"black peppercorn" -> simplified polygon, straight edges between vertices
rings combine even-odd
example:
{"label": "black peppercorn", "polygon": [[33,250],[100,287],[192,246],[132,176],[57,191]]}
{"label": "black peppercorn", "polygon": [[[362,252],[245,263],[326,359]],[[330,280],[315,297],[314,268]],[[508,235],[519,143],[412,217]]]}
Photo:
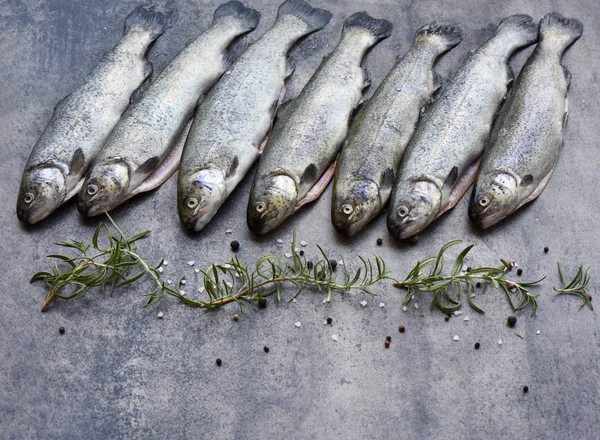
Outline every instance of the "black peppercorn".
{"label": "black peppercorn", "polygon": [[306,263],[306,267],[308,270],[312,270],[313,268],[313,263],[311,261],[307,261]]}
{"label": "black peppercorn", "polygon": [[332,324],[332,318],[330,317],[329,316],[326,320],[327,324],[330,325]]}
{"label": "black peppercorn", "polygon": [[391,342],[391,336],[386,336],[386,341]]}
{"label": "black peppercorn", "polygon": [[61,326],[60,326],[58,330],[60,335],[65,334],[65,327]]}
{"label": "black peppercorn", "polygon": [[476,343],[475,343],[474,347],[475,349],[479,349],[480,347],[480,343],[478,342]]}
{"label": "black peppercorn", "polygon": [[523,271],[520,267],[517,271],[517,275],[520,276],[522,275]]}
{"label": "black peppercorn", "polygon": [[523,389],[523,393],[527,393],[529,391],[529,387],[528,386],[524,386]]}
{"label": "black peppercorn", "polygon": [[264,352],[267,353],[269,352],[270,348],[268,346],[264,346]]}
{"label": "black peppercorn", "polygon": [[240,245],[238,241],[237,240],[233,240],[230,244],[230,246],[233,252],[237,252],[239,249]]}
{"label": "black peppercorn", "polygon": [[450,317],[450,315],[446,315],[444,319],[446,320],[444,321],[449,321]]}
{"label": "black peppercorn", "polygon": [[262,309],[265,309],[267,306],[267,299],[263,297],[260,297],[258,300],[258,307]]}
{"label": "black peppercorn", "polygon": [[549,248],[548,247],[544,247],[544,253],[548,253],[549,252]]}
{"label": "black peppercorn", "polygon": [[221,366],[222,364],[222,360],[219,358],[216,359],[216,364],[217,366]]}
{"label": "black peppercorn", "polygon": [[477,282],[476,285],[477,288],[480,288],[481,286],[481,282]]}
{"label": "black peppercorn", "polygon": [[512,328],[513,327],[515,326],[517,321],[517,317],[513,315],[512,315],[507,318],[507,322],[508,326]]}
{"label": "black peppercorn", "polygon": [[377,238],[377,241],[376,242],[378,246],[381,246],[383,242],[382,238]]}
{"label": "black peppercorn", "polygon": [[331,267],[331,269],[335,271],[337,266],[337,260],[333,259],[331,259],[330,258],[329,263]]}

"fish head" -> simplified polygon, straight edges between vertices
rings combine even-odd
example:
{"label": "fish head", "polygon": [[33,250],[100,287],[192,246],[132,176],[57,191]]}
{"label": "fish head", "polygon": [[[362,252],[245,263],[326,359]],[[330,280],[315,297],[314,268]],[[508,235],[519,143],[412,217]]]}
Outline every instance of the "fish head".
{"label": "fish head", "polygon": [[113,208],[124,199],[128,189],[130,180],[130,173],[129,168],[124,161],[119,160],[117,161],[108,161],[95,165],[90,172],[86,181],[82,189],[78,195],[77,208],[80,213],[86,216],[93,216],[101,214]]}
{"label": "fish head", "polygon": [[22,221],[29,224],[33,224],[40,221],[48,216],[62,204],[66,195],[66,180],[62,171],[57,167],[50,167],[33,168],[25,172],[21,184],[17,204],[17,216]]}
{"label": "fish head", "polygon": [[473,192],[469,208],[469,217],[476,225],[484,229],[494,225],[515,210],[518,206],[519,201],[518,196],[519,192],[517,179],[511,174],[500,172],[488,177],[480,176]]}
{"label": "fish head", "polygon": [[442,195],[441,191],[434,182],[427,180],[420,180],[403,183],[397,188],[397,192],[394,198],[394,202],[388,212],[387,223],[388,229],[393,236],[400,239],[405,239],[414,236],[426,228],[436,217],[440,211]]}
{"label": "fish head", "polygon": [[227,189],[224,172],[217,168],[204,168],[199,170],[190,172],[180,172],[178,179],[178,212],[181,221],[188,229],[198,231],[204,228],[216,213],[227,197]]}
{"label": "fish head", "polygon": [[266,175],[258,177],[253,184],[247,210],[247,223],[250,230],[257,234],[265,234],[279,225],[293,212],[297,202],[298,193],[295,180],[290,176],[283,174],[278,174],[274,175]]}
{"label": "fish head", "polygon": [[354,235],[358,232],[381,211],[381,201],[379,187],[373,180],[366,178],[355,178],[345,188],[345,190],[338,191],[337,184],[334,198],[332,201],[332,210],[331,214],[333,224],[336,230],[341,233],[350,236]]}

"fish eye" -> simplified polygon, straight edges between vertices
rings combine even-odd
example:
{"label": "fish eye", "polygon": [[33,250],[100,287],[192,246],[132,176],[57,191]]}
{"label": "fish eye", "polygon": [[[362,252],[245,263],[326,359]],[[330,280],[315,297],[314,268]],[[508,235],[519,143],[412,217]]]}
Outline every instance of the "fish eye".
{"label": "fish eye", "polygon": [[353,214],[352,213],[354,209],[352,205],[348,204],[344,204],[343,206],[342,204],[342,212],[347,215]]}
{"label": "fish eye", "polygon": [[260,213],[264,212],[266,208],[266,204],[263,202],[259,202],[256,206],[256,211]]}
{"label": "fish eye", "polygon": [[33,202],[34,198],[34,194],[30,193],[26,193],[23,199],[24,203],[29,204]]}
{"label": "fish eye", "polygon": [[91,196],[97,194],[98,190],[98,186],[93,184],[91,184],[87,186],[86,193]]}
{"label": "fish eye", "polygon": [[199,201],[195,198],[189,198],[186,203],[188,208],[192,209],[198,206]]}
{"label": "fish eye", "polygon": [[490,202],[490,201],[487,197],[483,197],[479,200],[479,204],[483,207],[488,206]]}
{"label": "fish eye", "polygon": [[409,211],[409,209],[405,206],[400,206],[397,211],[398,215],[401,217],[405,217],[408,215]]}

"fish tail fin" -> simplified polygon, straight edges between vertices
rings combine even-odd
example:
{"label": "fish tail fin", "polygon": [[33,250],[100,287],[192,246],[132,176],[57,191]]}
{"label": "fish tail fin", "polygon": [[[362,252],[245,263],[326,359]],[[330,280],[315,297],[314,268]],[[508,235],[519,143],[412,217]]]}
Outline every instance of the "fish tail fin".
{"label": "fish tail fin", "polygon": [[345,33],[352,28],[359,28],[367,30],[373,38],[370,45],[372,46],[385,39],[391,35],[393,28],[392,23],[384,19],[376,19],[372,17],[366,12],[362,11],[354,14],[345,20],[343,27],[343,33]]}
{"label": "fish tail fin", "polygon": [[540,28],[539,32],[540,36],[540,41],[544,41],[548,38],[557,39],[560,41],[560,46],[562,51],[566,50],[571,45],[581,37],[583,30],[583,25],[578,19],[569,19],[564,17],[558,13],[554,12],[544,16],[540,22]]}
{"label": "fish tail fin", "polygon": [[308,27],[307,34],[320,30],[328,24],[332,16],[330,12],[324,9],[316,8],[312,6],[303,0],[288,0],[279,6],[277,17],[279,18],[285,15],[292,15],[299,18],[305,22]]}
{"label": "fish tail fin", "polygon": [[503,34],[509,34],[515,39],[513,44],[514,46],[511,51],[511,53],[518,48],[530,45],[537,41],[538,31],[538,26],[529,15],[522,14],[518,14],[507,17],[501,21],[497,28],[496,35]]}
{"label": "fish tail fin", "polygon": [[237,0],[232,0],[218,7],[214,14],[214,21],[225,20],[230,20],[235,22],[236,26],[240,29],[240,33],[245,33],[250,32],[256,28],[260,22],[261,14],[256,10],[247,7]]}
{"label": "fish tail fin", "polygon": [[155,7],[142,5],[133,10],[127,17],[124,24],[124,33],[128,33],[131,29],[140,29],[144,31],[149,32],[152,39],[156,39],[163,34],[165,30],[171,26],[175,19],[174,11],[168,10],[161,12],[157,11]]}
{"label": "fish tail fin", "polygon": [[420,41],[430,41],[439,48],[440,53],[443,53],[458,45],[462,39],[462,31],[459,27],[447,25],[440,25],[435,22],[423,26],[418,29],[415,35],[415,42]]}

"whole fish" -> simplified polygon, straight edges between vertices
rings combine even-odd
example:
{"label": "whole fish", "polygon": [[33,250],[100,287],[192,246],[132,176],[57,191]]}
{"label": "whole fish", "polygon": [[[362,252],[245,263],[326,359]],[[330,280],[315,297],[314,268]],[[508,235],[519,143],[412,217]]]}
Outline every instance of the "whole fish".
{"label": "whole fish", "polygon": [[299,39],[322,28],[329,22],[331,15],[328,11],[314,8],[302,0],[288,0],[279,7],[276,22],[264,35],[248,48],[199,106],[197,116],[187,139],[178,176],[178,211],[181,222],[188,228],[198,231],[204,228],[260,155],[264,140],[270,130],[276,110],[285,94],[285,80],[293,71],[286,55]]}
{"label": "whole fish", "polygon": [[78,198],[78,209],[83,215],[94,216],[114,208],[135,195],[158,187],[172,175],[178,167],[181,156],[182,142],[176,142],[178,138],[184,138],[186,122],[191,118],[199,98],[217,81],[232,62],[232,52],[228,50],[236,38],[251,31],[258,25],[260,14],[237,1],[230,1],[217,8],[210,28],[186,46],[152,82],[142,96],[130,106],[112,132],[104,148],[90,169],[85,185]]}
{"label": "whole fish", "polygon": [[511,95],[500,112],[481,163],[469,208],[469,216],[474,223],[483,228],[493,225],[535,198],[543,191],[549,181],[562,149],[568,111],[567,94],[571,76],[567,69],[560,65],[560,61],[565,50],[582,35],[583,26],[578,20],[565,18],[555,12],[541,18],[539,43],[521,71]]}
{"label": "whole fish", "polygon": [[302,206],[318,198],[332,178],[335,165],[334,160],[347,133],[350,118],[354,109],[361,103],[363,90],[369,81],[360,63],[369,49],[392,33],[392,24],[385,20],[374,19],[365,12],[358,12],[345,21],[340,41],[334,50],[323,62],[298,97],[287,106],[278,117],[253,181],[247,211],[247,222],[251,232],[263,234],[275,228]]}
{"label": "whole fish", "polygon": [[432,23],[421,27],[416,33],[413,46],[403,57],[399,57],[395,65],[372,96],[353,119],[338,161],[334,178],[331,212],[333,225],[339,232],[350,236],[354,235],[379,214],[389,199],[397,169],[405,149],[417,125],[421,109],[433,100],[433,96],[440,86],[439,79],[433,71],[434,64],[439,56],[459,44],[462,38],[460,28]]}
{"label": "whole fish", "polygon": [[516,15],[504,19],[499,25],[495,34],[474,53],[469,58],[440,97],[423,116],[402,160],[392,194],[387,216],[387,226],[393,236],[403,239],[413,236],[423,230],[435,219],[454,206],[461,198],[472,183],[495,117],[513,79],[508,60],[517,49],[534,43],[537,38],[537,26],[528,15]]}
{"label": "whole fish", "polygon": [[113,49],[109,51],[75,91],[58,103],[50,121],[34,147],[27,161],[21,182],[17,204],[17,215],[21,221],[32,224],[44,219],[81,189],[84,175],[129,103],[132,94],[152,72],[152,65],[144,56],[150,44],[163,33],[167,26],[171,13],[162,13],[140,5],[125,20],[123,37]]}

